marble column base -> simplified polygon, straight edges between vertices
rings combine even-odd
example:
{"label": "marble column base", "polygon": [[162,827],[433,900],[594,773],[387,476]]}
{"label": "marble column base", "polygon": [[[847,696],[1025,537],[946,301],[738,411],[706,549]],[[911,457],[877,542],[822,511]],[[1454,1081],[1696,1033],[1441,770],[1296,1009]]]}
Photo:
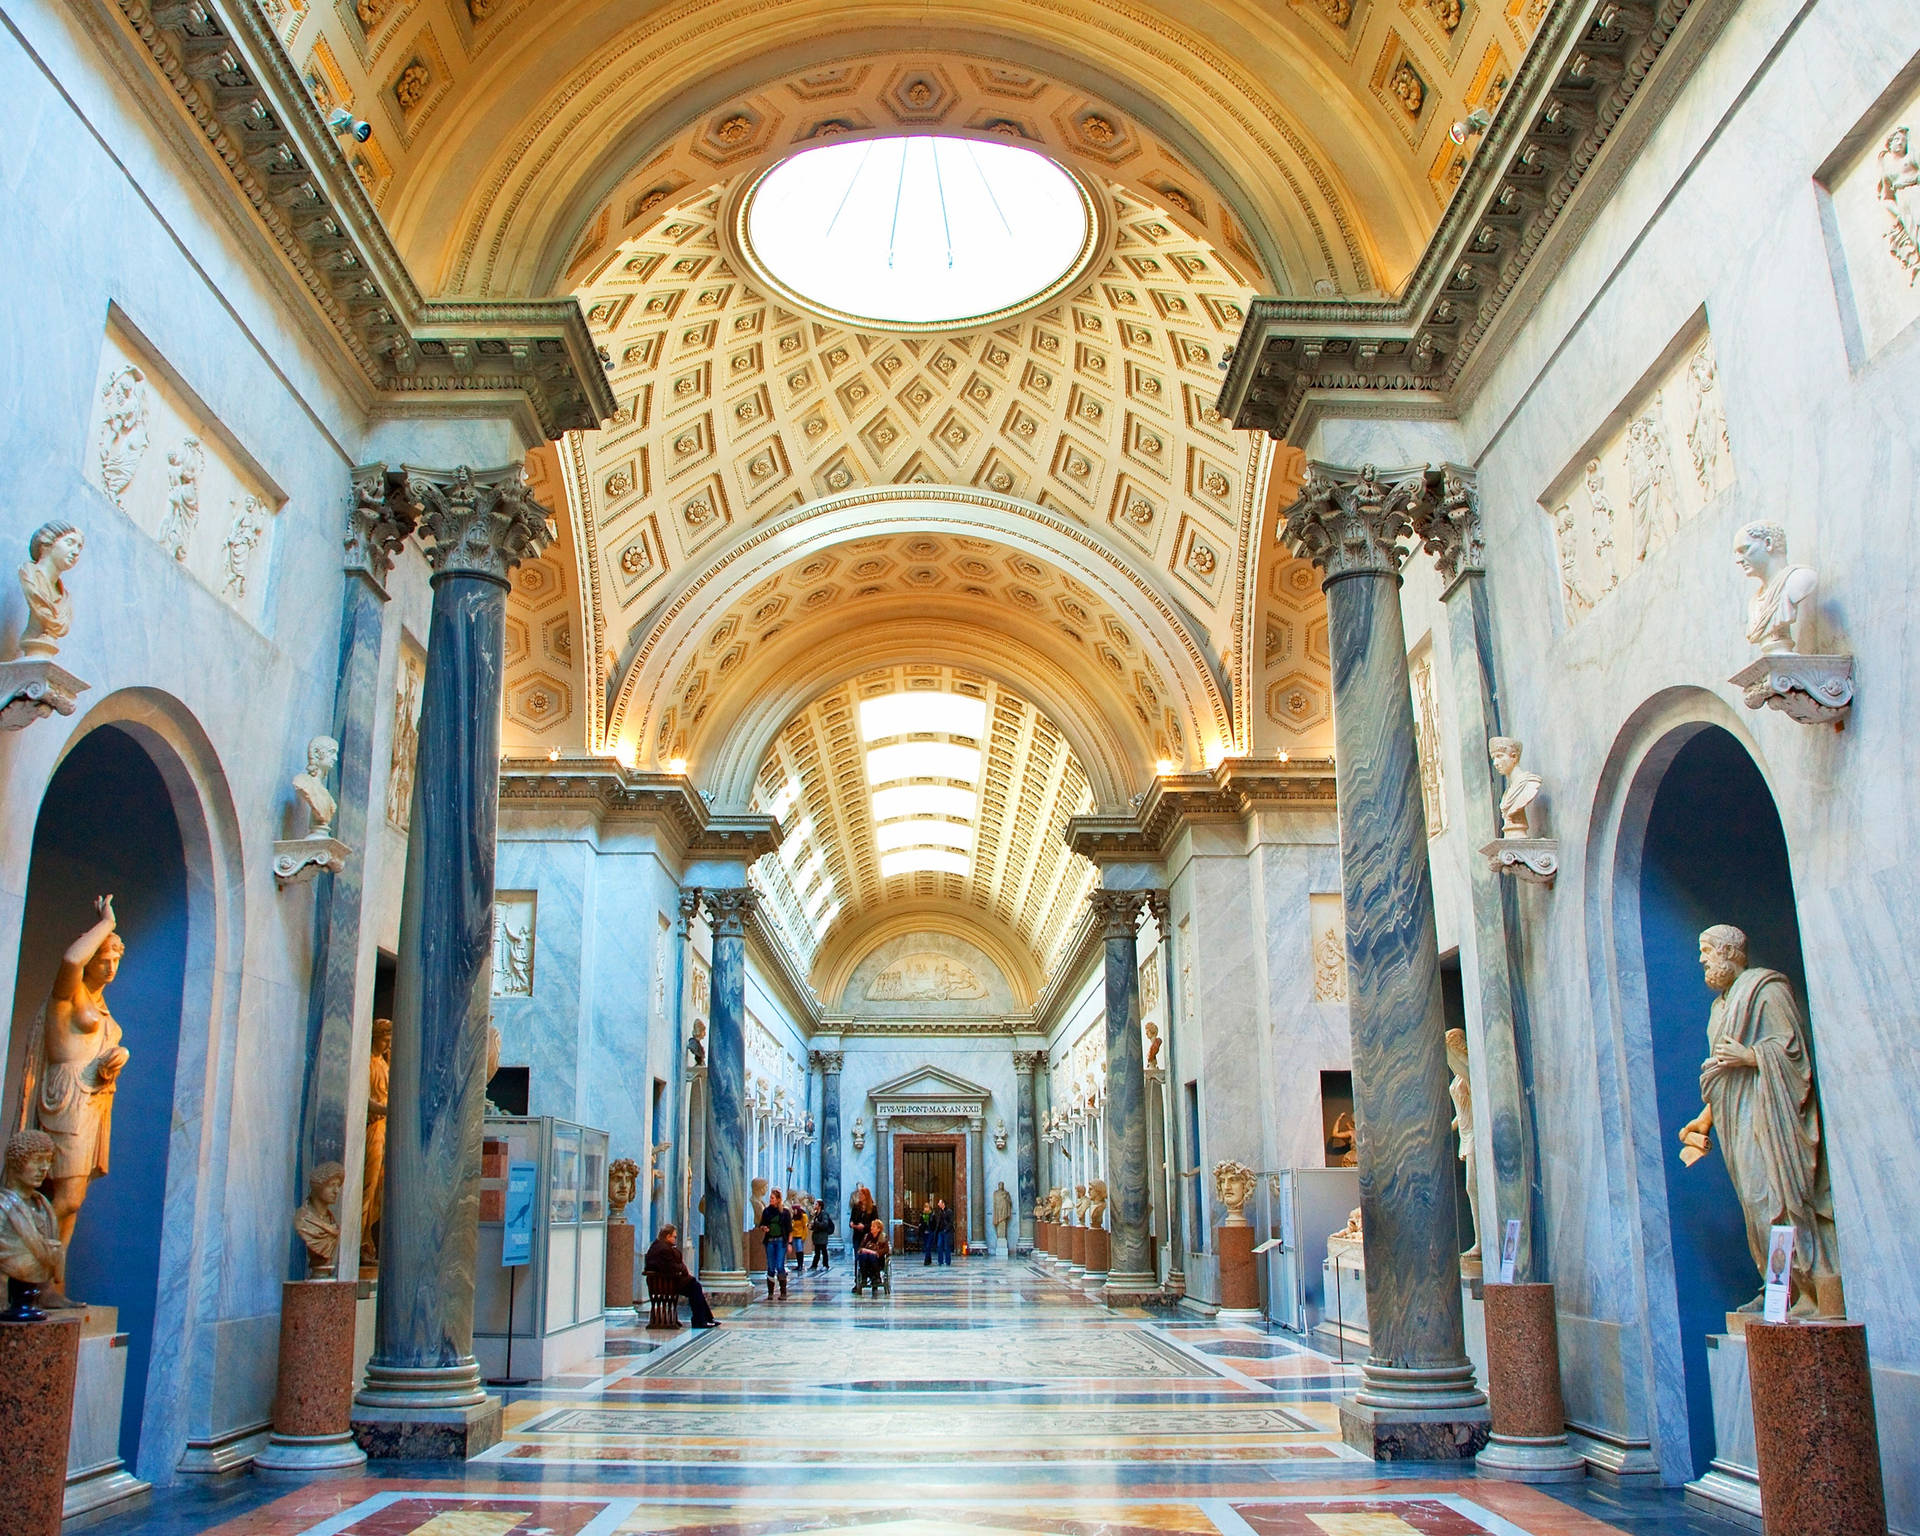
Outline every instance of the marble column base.
{"label": "marble column base", "polygon": [[500,1442],[503,1413],[501,1399],[489,1396],[483,1402],[463,1407],[431,1408],[383,1408],[355,1402],[351,1427],[352,1437],[369,1458],[452,1461],[466,1461]]}
{"label": "marble column base", "polygon": [[0,1456],[0,1508],[6,1511],[8,1531],[23,1536],[59,1536],[66,1490],[67,1456],[77,1375],[81,1323],[71,1314],[37,1323],[0,1323],[0,1424],[6,1425],[6,1453]]}
{"label": "marble column base", "polygon": [[1159,1305],[1164,1298],[1156,1275],[1143,1272],[1130,1273],[1109,1273],[1103,1286],[1102,1297],[1106,1305],[1118,1307]]}
{"label": "marble column base", "polygon": [[636,1255],[636,1238],[634,1225],[626,1222],[610,1222],[607,1229],[607,1250],[604,1303],[608,1309],[632,1309],[635,1304],[634,1278]]}
{"label": "marble column base", "polygon": [[1489,1284],[1483,1289],[1492,1434],[1475,1462],[1480,1475],[1522,1482],[1558,1482],[1584,1479],[1586,1459],[1568,1443],[1560,1378],[1554,1288],[1549,1284]]}
{"label": "marble column base", "polygon": [[1339,1403],[1340,1433],[1345,1444],[1378,1461],[1462,1461],[1476,1456],[1488,1439],[1491,1417],[1486,1407],[1420,1409],[1376,1406],[1350,1398]]}
{"label": "marble column base", "polygon": [[754,1278],[745,1271],[714,1271],[702,1270],[698,1277],[710,1305],[744,1305],[754,1299],[757,1293]]}
{"label": "marble column base", "polygon": [[1249,1225],[1223,1225],[1214,1229],[1219,1295],[1220,1316],[1229,1320],[1252,1320],[1261,1317],[1257,1271],[1253,1255],[1254,1229]]}
{"label": "marble column base", "polygon": [[1887,1520],[1865,1326],[1851,1322],[1770,1323],[1750,1319],[1745,1330],[1764,1530],[1771,1536],[1817,1532],[1838,1536],[1884,1536]]}
{"label": "marble column base", "polygon": [[272,1438],[254,1458],[255,1468],[268,1472],[298,1472],[353,1469],[363,1465],[367,1457],[354,1442],[350,1429],[354,1393],[353,1360],[358,1284],[356,1280],[313,1280],[284,1283]]}

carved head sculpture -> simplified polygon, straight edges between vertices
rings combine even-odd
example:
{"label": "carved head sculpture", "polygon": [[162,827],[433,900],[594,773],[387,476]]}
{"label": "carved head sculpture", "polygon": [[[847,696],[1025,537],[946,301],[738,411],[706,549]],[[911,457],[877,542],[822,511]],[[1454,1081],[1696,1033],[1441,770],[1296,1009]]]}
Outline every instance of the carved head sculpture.
{"label": "carved head sculpture", "polygon": [[29,536],[29,559],[38,565],[44,561],[52,567],[56,575],[62,575],[76,564],[84,548],[85,536],[72,524],[56,518],[43,524]]}
{"label": "carved head sculpture", "polygon": [[50,1173],[55,1151],[53,1139],[44,1132],[36,1129],[18,1131],[8,1140],[5,1150],[5,1178],[8,1185],[21,1192],[37,1192]]}
{"label": "carved head sculpture", "polygon": [[1707,985],[1717,993],[1724,993],[1747,967],[1748,951],[1748,936],[1739,928],[1729,925],[1715,925],[1701,932],[1699,943],[1699,953]]}
{"label": "carved head sculpture", "polygon": [[374,1018],[372,1026],[371,1055],[391,1060],[393,1024],[390,1018]]}
{"label": "carved head sculpture", "polygon": [[1228,1214],[1224,1224],[1230,1226],[1248,1226],[1244,1213],[1244,1206],[1253,1194],[1257,1177],[1252,1169],[1237,1161],[1224,1160],[1215,1164],[1213,1173],[1217,1198]]}
{"label": "carved head sculpture", "polygon": [[1497,735],[1489,740],[1489,752],[1494,769],[1504,777],[1509,777],[1519,765],[1524,747],[1518,739]]}
{"label": "carved head sculpture", "polygon": [[1787,537],[1782,525],[1768,522],[1754,522],[1744,526],[1736,533],[1733,550],[1735,562],[1745,574],[1764,583],[1779,564],[1787,558]]}
{"label": "carved head sculpture", "polygon": [[1888,134],[1883,147],[1887,153],[1903,157],[1909,153],[1910,136],[1908,126],[1901,125],[1896,127]]}
{"label": "carved head sculpture", "polygon": [[639,1168],[637,1163],[627,1157],[612,1161],[608,1168],[608,1203],[611,1208],[611,1219],[618,1220],[625,1207],[635,1198]]}
{"label": "carved head sculpture", "polygon": [[338,761],[339,743],[333,737],[322,735],[312,738],[308,746],[306,758],[307,773],[323,781]]}
{"label": "carved head sculpture", "polygon": [[1449,1068],[1456,1078],[1466,1078],[1468,1074],[1468,1055],[1466,1034],[1463,1029],[1456,1027],[1447,1030],[1445,1034],[1446,1051]]}
{"label": "carved head sculpture", "polygon": [[756,1207],[763,1207],[766,1201],[770,1181],[764,1178],[756,1178],[752,1181],[751,1188],[753,1201]]}
{"label": "carved head sculpture", "polygon": [[87,986],[97,993],[101,991],[114,980],[125,951],[124,943],[116,932],[109,932],[83,968],[83,978]]}
{"label": "carved head sculpture", "polygon": [[315,1167],[309,1179],[309,1199],[318,1205],[330,1209],[337,1204],[344,1186],[345,1170],[339,1162],[328,1161]]}

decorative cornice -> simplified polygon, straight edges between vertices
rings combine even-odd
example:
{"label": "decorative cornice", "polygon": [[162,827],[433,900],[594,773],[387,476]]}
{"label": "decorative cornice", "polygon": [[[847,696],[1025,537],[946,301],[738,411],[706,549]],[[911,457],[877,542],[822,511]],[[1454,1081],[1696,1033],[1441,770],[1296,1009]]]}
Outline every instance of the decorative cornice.
{"label": "decorative cornice", "polygon": [[501,804],[503,808],[570,807],[590,812],[599,824],[651,824],[663,831],[677,857],[736,858],[748,864],[778,848],[783,834],[775,818],[757,813],[715,814],[684,776],[627,769],[611,757],[575,757],[555,759],[505,758],[501,765]]}
{"label": "decorative cornice", "polygon": [[1070,819],[1065,836],[1072,850],[1097,863],[1161,858],[1180,830],[1196,822],[1238,822],[1264,808],[1333,809],[1335,802],[1335,784],[1332,761],[1324,759],[1226,758],[1211,772],[1160,776],[1129,814],[1087,814]]}
{"label": "decorative cornice", "polygon": [[402,493],[417,512],[427,560],[437,576],[453,575],[477,577],[505,585],[512,570],[526,559],[537,557],[555,535],[552,512],[534,500],[518,464],[477,472],[465,466],[445,471],[404,468]]}
{"label": "decorative cornice", "polygon": [[[1528,305],[1514,298],[1524,279],[1544,285],[1565,253],[1537,260],[1577,192],[1587,207],[1606,196],[1671,97],[1706,50],[1739,0],[1560,0],[1542,26],[1400,299],[1388,301],[1257,299],[1250,305],[1216,407],[1237,427],[1297,441],[1311,398],[1353,395],[1377,412],[1383,396],[1397,401],[1396,414],[1450,416],[1463,371],[1509,305],[1523,315]],[[1694,22],[1642,110],[1627,115],[1682,23]],[[1609,147],[1601,174],[1588,175]]]}
{"label": "decorative cornice", "polygon": [[580,308],[574,298],[521,302],[428,302],[421,293],[270,25],[245,0],[80,0],[77,8],[103,43],[132,57],[121,61],[127,79],[147,86],[153,116],[199,159],[210,156],[214,183],[249,215],[231,220],[269,275],[313,305],[349,379],[356,379],[374,404],[404,414],[470,414],[493,397],[503,405],[523,399],[541,436],[552,439],[571,429],[592,429],[618,408]]}

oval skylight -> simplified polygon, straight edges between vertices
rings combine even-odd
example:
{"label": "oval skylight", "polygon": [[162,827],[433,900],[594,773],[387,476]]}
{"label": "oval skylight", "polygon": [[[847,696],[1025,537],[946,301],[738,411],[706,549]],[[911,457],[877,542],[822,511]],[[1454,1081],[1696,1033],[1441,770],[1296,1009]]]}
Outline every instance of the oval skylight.
{"label": "oval skylight", "polygon": [[794,155],[767,172],[749,192],[739,216],[742,249],[762,275],[800,301],[839,317],[884,328],[933,329],[983,322],[1056,292],[1076,276],[1092,253],[1094,231],[1089,200],[1073,177],[1045,155],[1007,144],[926,135],[834,143]]}

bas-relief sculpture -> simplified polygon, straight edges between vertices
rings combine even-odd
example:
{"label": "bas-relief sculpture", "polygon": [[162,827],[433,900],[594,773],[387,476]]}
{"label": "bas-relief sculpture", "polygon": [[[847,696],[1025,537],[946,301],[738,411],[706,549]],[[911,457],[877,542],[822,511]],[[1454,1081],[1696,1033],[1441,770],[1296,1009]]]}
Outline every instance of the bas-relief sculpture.
{"label": "bas-relief sculpture", "polygon": [[[1788,978],[1778,971],[1749,966],[1747,935],[1731,925],[1717,925],[1700,934],[1700,957],[1708,987],[1717,994],[1707,1018],[1709,1053],[1700,1070],[1703,1111],[1679,1131],[1681,1163],[1690,1166],[1712,1151],[1716,1139],[1743,1210],[1750,1252],[1757,1270],[1764,1275],[1770,1227],[1791,1223],[1796,1230],[1791,1279],[1794,1315],[1844,1316],[1844,1303],[1828,1171],[1805,1019]],[[1743,1314],[1761,1311],[1762,1296],[1742,1307]]]}
{"label": "bas-relief sculpture", "polygon": [[96,899],[97,921],[68,947],[61,960],[52,992],[33,1028],[22,1092],[23,1117],[50,1137],[54,1150],[47,1185],[62,1247],[56,1294],[48,1299],[51,1306],[77,1305],[64,1296],[66,1255],[71,1249],[75,1227],[92,1181],[108,1175],[113,1097],[130,1053],[121,1045],[122,1031],[108,1008],[104,992],[116,976],[123,953],[110,894]]}
{"label": "bas-relief sculpture", "polygon": [[1541,885],[1552,885],[1558,866],[1558,840],[1535,835],[1532,817],[1544,784],[1539,774],[1520,766],[1524,745],[1515,738],[1500,736],[1489,740],[1489,753],[1494,769],[1507,780],[1499,806],[1502,822],[1499,838],[1479,849],[1495,873],[1512,875]]}
{"label": "bas-relief sculpture", "polygon": [[1876,158],[1875,197],[1884,205],[1886,217],[1885,242],[1888,253],[1911,287],[1920,281],[1920,160],[1914,155],[1911,128],[1904,124],[1895,127],[1886,137]]}
{"label": "bas-relief sculpture", "polygon": [[937,953],[921,953],[904,957],[883,969],[866,988],[864,996],[869,1001],[949,1001],[978,999],[987,996],[987,988],[977,975],[961,962]]}
{"label": "bas-relief sculpture", "polygon": [[37,1305],[42,1288],[53,1283],[62,1266],[63,1247],[53,1209],[40,1190],[49,1177],[56,1152],[50,1136],[35,1129],[16,1132],[6,1144],[4,1182],[0,1184],[0,1271],[8,1280],[8,1309],[0,1315],[0,1321],[27,1322],[43,1320],[45,1314]]}
{"label": "bas-relief sculpture", "polygon": [[1257,1177],[1253,1170],[1244,1164],[1231,1160],[1224,1160],[1216,1163],[1213,1170],[1216,1198],[1226,1212],[1224,1226],[1240,1227],[1250,1225],[1243,1210],[1255,1191]]}
{"label": "bas-relief sculpture", "polygon": [[418,744],[418,725],[424,679],[424,660],[409,647],[403,646],[399,662],[390,745],[386,813],[389,823],[402,833],[409,830],[415,766]]}
{"label": "bas-relief sculpture", "polygon": [[492,991],[496,997],[531,997],[533,993],[533,964],[535,913],[535,898],[532,892],[495,892],[495,934]]}
{"label": "bas-relief sculpture", "polygon": [[638,1164],[629,1158],[619,1158],[609,1164],[607,1198],[610,1224],[624,1222],[623,1210],[635,1199],[639,1172]]}
{"label": "bas-relief sculpture", "polygon": [[1472,1244],[1461,1255],[1461,1273],[1470,1278],[1481,1273],[1482,1251],[1473,1112],[1466,1034],[1462,1028],[1452,1028],[1446,1031],[1446,1051],[1450,1073],[1449,1094],[1454,1106],[1453,1128],[1459,1143],[1459,1159],[1463,1161],[1474,1236]]}
{"label": "bas-relief sculpture", "polygon": [[156,537],[178,563],[187,561],[191,537],[198,522],[200,506],[200,478],[205,465],[205,452],[199,438],[189,435],[168,452],[166,461],[168,479],[167,510]]}
{"label": "bas-relief sculpture", "polygon": [[330,1279],[335,1277],[340,1234],[337,1206],[344,1184],[344,1169],[340,1163],[329,1161],[316,1166],[310,1177],[307,1198],[295,1212],[292,1226],[308,1252],[308,1274],[310,1279]]}
{"label": "bas-relief sculpture", "polygon": [[364,1152],[361,1227],[361,1259],[363,1275],[378,1262],[376,1231],[382,1212],[387,1121],[393,1025],[389,1018],[375,1018],[372,1028]]}
{"label": "bas-relief sculpture", "polygon": [[1801,653],[1795,646],[1795,628],[1818,585],[1815,570],[1789,561],[1785,529],[1776,523],[1758,522],[1744,525],[1735,536],[1733,553],[1736,564],[1757,585],[1748,602],[1746,639],[1760,652],[1756,659],[1728,680],[1742,689],[1745,705],[1752,710],[1770,706],[1805,724],[1840,723],[1853,699],[1852,656],[1839,654],[1819,655]]}
{"label": "bas-relief sculpture", "polygon": [[112,371],[103,387],[97,453],[100,482],[107,493],[124,511],[126,493],[135,478],[151,441],[148,430],[149,400],[144,371],[130,364]]}

